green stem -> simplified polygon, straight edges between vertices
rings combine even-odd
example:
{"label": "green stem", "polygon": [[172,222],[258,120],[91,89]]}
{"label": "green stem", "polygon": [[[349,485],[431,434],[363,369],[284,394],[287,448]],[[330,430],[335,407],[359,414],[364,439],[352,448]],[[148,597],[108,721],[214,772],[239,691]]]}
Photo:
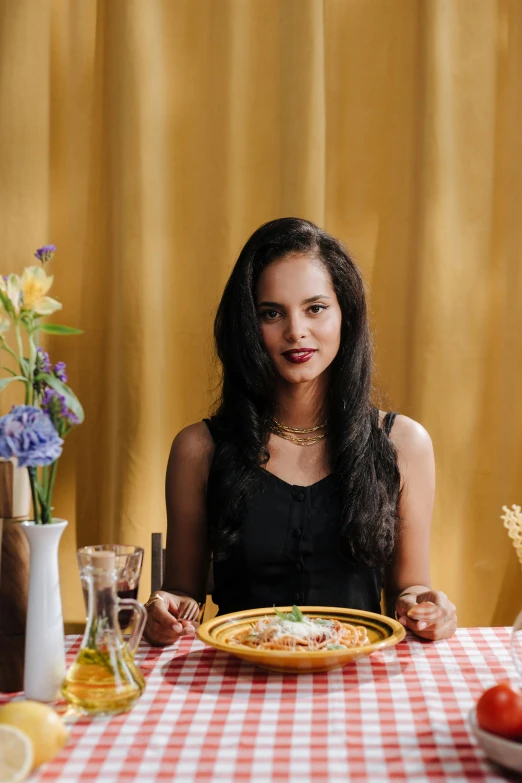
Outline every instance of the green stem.
{"label": "green stem", "polygon": [[31,490],[33,504],[34,514],[34,520],[36,524],[40,524],[39,518],[37,496],[35,483],[37,480],[36,468],[32,467],[28,467],[28,471],[29,475]]}
{"label": "green stem", "polygon": [[51,515],[50,509],[45,505],[41,503],[42,519],[42,524],[50,524],[52,520]]}
{"label": "green stem", "polygon": [[54,460],[56,461],[52,463],[51,467],[49,479],[47,490],[47,500],[48,508],[51,510],[52,497],[57,470],[58,464],[58,460]]}
{"label": "green stem", "polygon": [[[20,330],[19,323],[15,321],[15,330],[17,342],[19,353],[19,357],[18,359],[21,371],[21,374],[25,377],[27,377],[24,367],[23,358],[24,360],[23,348],[23,344],[21,335]],[[32,380],[33,379],[29,378],[29,383],[26,384],[25,397],[25,404],[28,405],[30,404],[30,398],[32,386]]]}
{"label": "green stem", "polygon": [[9,353],[10,353],[13,358],[19,363],[18,358],[16,354],[9,346],[6,341],[4,336],[0,334],[0,337],[2,345],[1,347]]}
{"label": "green stem", "polygon": [[0,366],[0,369],[2,369],[6,371],[12,375],[16,377],[17,373],[11,369],[5,366]]}
{"label": "green stem", "polygon": [[23,343],[20,330],[19,323],[15,321],[15,331],[18,348],[19,354],[18,360],[21,368],[23,371],[23,357],[24,359]]}
{"label": "green stem", "polygon": [[30,388],[29,392],[30,394],[30,404],[34,405],[35,399],[35,393],[33,380],[35,375],[36,353],[36,347],[35,343],[32,338],[31,334],[29,334],[29,345],[30,349],[29,354],[29,373],[31,381],[28,385]]}

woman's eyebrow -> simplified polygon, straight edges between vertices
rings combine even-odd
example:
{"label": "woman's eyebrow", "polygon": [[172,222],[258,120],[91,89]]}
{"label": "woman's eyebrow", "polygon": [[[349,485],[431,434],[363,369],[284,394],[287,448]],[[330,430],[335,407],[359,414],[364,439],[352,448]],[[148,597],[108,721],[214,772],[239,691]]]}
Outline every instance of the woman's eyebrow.
{"label": "woman's eyebrow", "polygon": [[[320,294],[315,296],[314,296],[307,299],[303,300],[302,305],[312,303],[319,300],[327,299],[331,299],[330,295]],[[283,308],[285,306],[280,303],[272,301],[263,301],[257,304],[258,307],[267,306]]]}
{"label": "woman's eyebrow", "polygon": [[331,297],[327,295],[323,294],[320,294],[313,297],[307,299],[302,302],[302,304],[308,304],[319,300],[326,299],[331,299]]}

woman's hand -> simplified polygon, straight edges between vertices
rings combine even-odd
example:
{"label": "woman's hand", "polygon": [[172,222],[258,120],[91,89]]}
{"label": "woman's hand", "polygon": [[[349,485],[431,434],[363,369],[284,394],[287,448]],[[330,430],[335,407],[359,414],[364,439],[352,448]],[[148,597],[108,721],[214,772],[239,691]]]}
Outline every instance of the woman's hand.
{"label": "woman's hand", "polygon": [[198,603],[192,598],[188,596],[170,593],[165,591],[156,591],[146,604],[148,617],[144,632],[144,639],[154,646],[164,646],[173,644],[182,636],[194,634],[199,624],[197,620],[200,610]]}
{"label": "woman's hand", "polygon": [[421,638],[433,641],[449,638],[453,635],[457,627],[456,607],[452,604],[443,592],[430,590],[419,593],[405,593],[397,599],[395,611],[398,621]]}

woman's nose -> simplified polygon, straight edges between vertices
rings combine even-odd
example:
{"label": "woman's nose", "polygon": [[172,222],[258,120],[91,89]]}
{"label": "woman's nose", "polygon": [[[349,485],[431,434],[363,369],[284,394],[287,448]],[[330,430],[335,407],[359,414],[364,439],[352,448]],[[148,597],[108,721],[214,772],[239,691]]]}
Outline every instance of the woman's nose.
{"label": "woman's nose", "polygon": [[297,342],[302,339],[307,337],[309,333],[308,328],[301,315],[288,316],[288,317],[284,334],[284,338],[292,342]]}

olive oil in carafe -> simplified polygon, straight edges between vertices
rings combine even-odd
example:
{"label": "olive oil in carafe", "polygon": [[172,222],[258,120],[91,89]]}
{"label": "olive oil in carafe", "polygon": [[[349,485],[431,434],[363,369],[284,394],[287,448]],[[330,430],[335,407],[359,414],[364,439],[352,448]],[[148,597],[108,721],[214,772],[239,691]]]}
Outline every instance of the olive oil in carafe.
{"label": "olive oil in carafe", "polygon": [[[129,710],[144,691],[146,681],[132,658],[141,637],[146,620],[146,609],[135,600],[119,598],[117,594],[117,572],[115,566],[115,554],[111,551],[94,551],[88,546],[77,551],[82,581],[88,586],[88,615],[85,633],[75,660],[68,670],[62,685],[62,694],[71,705],[81,712],[92,714],[115,714]],[[121,609],[137,615],[128,643],[124,641],[117,615]]]}
{"label": "olive oil in carafe", "polygon": [[139,669],[135,664],[131,655],[125,647],[117,657],[109,653],[86,647],[80,651],[76,660],[67,672],[62,688],[62,693],[69,703],[84,712],[100,714],[113,714],[129,710],[145,689],[145,682]]}

